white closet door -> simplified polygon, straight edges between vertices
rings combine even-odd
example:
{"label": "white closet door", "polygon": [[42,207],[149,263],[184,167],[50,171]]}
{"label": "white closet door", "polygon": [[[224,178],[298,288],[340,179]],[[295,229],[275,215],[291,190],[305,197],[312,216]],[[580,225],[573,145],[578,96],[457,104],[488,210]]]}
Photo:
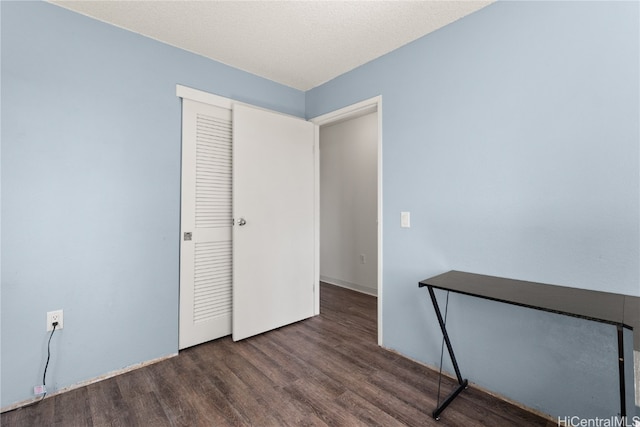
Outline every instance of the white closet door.
{"label": "white closet door", "polygon": [[233,255],[234,272],[233,287],[233,340],[239,340],[313,316],[314,310],[315,274],[314,159],[315,125],[304,120],[243,105],[233,105],[233,200],[235,224],[233,231],[234,246]]}
{"label": "white closet door", "polygon": [[231,334],[232,291],[232,136],[231,113],[228,109],[183,99],[181,238],[180,269],[179,349],[185,348]]}

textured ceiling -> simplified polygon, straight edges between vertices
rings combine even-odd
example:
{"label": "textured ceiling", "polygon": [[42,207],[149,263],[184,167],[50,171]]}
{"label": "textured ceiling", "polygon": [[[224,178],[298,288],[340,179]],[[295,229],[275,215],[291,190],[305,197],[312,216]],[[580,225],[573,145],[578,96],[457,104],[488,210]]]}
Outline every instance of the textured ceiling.
{"label": "textured ceiling", "polygon": [[179,1],[113,1],[51,1],[55,4],[246,71],[300,90],[308,90],[444,26],[487,5],[493,1]]}

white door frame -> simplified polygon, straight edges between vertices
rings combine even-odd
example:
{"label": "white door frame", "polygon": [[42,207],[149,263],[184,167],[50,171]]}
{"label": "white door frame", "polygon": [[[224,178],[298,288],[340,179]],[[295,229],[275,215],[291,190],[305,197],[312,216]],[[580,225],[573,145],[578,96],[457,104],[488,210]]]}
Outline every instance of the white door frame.
{"label": "white door frame", "polygon": [[[374,97],[323,115],[308,120],[320,127],[325,125],[334,124],[359,117],[373,112],[377,112],[377,215],[377,289],[378,345],[383,346],[382,312],[383,302],[383,252],[382,239],[383,239],[382,202],[382,95]],[[316,199],[316,206],[319,206],[319,199],[320,195],[319,186],[320,179],[319,172],[319,156],[316,155],[315,177],[316,185],[315,195]],[[319,260],[317,260],[317,270],[319,273]],[[317,224],[315,229],[319,230],[319,224]],[[319,242],[319,235],[316,241]],[[316,137],[316,142],[320,139]]]}

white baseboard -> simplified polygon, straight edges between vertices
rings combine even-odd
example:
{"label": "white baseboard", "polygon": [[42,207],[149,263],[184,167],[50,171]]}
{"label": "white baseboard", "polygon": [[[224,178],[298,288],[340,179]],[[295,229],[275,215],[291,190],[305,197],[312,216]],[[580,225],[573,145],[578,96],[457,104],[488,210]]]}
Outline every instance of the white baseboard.
{"label": "white baseboard", "polygon": [[[126,367],[119,370],[113,371],[103,375],[87,380],[59,389],[51,393],[47,393],[45,398],[47,399],[56,395],[82,387],[110,378],[153,364],[177,356],[179,353],[175,353],[169,355],[143,362]],[[6,407],[0,408],[0,413],[10,411],[35,402],[41,399],[40,395],[33,398],[12,404]]]}
{"label": "white baseboard", "polygon": [[345,288],[362,293],[373,296],[377,296],[377,288],[374,288],[345,281],[321,275],[320,276],[320,281],[337,286]]}

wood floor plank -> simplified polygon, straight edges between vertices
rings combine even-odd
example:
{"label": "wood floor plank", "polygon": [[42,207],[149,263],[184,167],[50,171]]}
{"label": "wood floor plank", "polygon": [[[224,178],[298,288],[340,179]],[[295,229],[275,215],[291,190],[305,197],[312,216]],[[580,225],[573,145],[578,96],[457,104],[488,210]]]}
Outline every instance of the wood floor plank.
{"label": "wood floor plank", "polygon": [[0,425],[5,426],[11,425],[14,426],[38,426],[53,425],[52,420],[53,420],[55,409],[55,397],[50,397],[26,407],[7,413],[0,414]]}
{"label": "wood floor plank", "polygon": [[[132,408],[129,401],[123,399],[116,381],[113,379],[93,383],[87,387],[88,399],[91,416],[94,425],[103,426],[135,426],[135,415],[131,412]],[[56,405],[61,401],[56,399]],[[61,411],[67,408],[61,407]],[[81,422],[80,419],[75,421]]]}
{"label": "wood floor plank", "polygon": [[248,384],[241,377],[247,377],[252,374],[247,372],[249,366],[245,363],[236,371],[232,367],[240,363],[236,354],[229,351],[229,347],[233,345],[227,337],[208,350],[206,359],[211,365],[215,364],[215,368],[212,368],[209,374],[214,377],[216,386],[222,390],[225,400],[237,415],[240,422],[248,425],[254,422],[260,425],[278,425],[276,417],[267,407],[260,402],[261,393],[265,393],[258,383]]}
{"label": "wood floor plank", "polygon": [[[286,366],[295,376],[295,381],[302,379],[313,381],[325,388],[327,392],[337,396],[345,391],[345,386],[340,379],[335,379],[327,374],[326,370],[322,370],[322,363],[319,368],[308,362],[299,354],[284,343],[285,347],[283,347],[279,344],[283,338],[270,333],[268,342],[263,343],[267,346],[268,354],[272,355],[277,354],[286,355],[286,358],[281,359]],[[316,354],[321,359],[322,355]],[[286,384],[291,384],[291,381]]]}
{"label": "wood floor plank", "polygon": [[[197,424],[197,408],[195,402],[184,397],[192,393],[192,392],[181,376],[176,374],[173,368],[174,363],[161,363],[153,366],[154,383],[159,403],[166,417],[170,420],[172,425],[183,427]],[[182,362],[184,363],[188,356],[184,356]]]}
{"label": "wood floor plank", "polygon": [[324,387],[312,381],[301,379],[283,389],[292,398],[308,410],[314,414],[329,426],[355,426],[364,425],[352,414],[341,409],[335,402],[342,396],[331,396]]}
{"label": "wood floor plank", "polygon": [[[431,425],[449,425],[458,426],[477,425],[475,413],[470,414],[460,411],[450,411],[437,422],[430,417],[437,404],[437,384],[421,381],[398,381],[398,376],[385,371],[379,371],[368,380],[376,388],[396,397],[406,405],[419,411],[415,419],[407,419],[406,414],[397,412],[396,416],[403,420],[405,424],[410,426]],[[385,407],[390,411],[394,411],[393,407],[389,407],[383,401],[378,404]],[[401,376],[408,372],[399,370],[395,372]]]}
{"label": "wood floor plank", "polygon": [[88,389],[83,387],[55,396],[54,401],[55,405],[54,410],[54,416],[55,418],[54,425],[59,426],[80,425],[93,426],[93,418],[90,410]]}
{"label": "wood floor plank", "polygon": [[173,366],[166,375],[167,387],[172,387],[176,389],[176,393],[166,400],[166,406],[170,409],[174,409],[176,404],[188,401],[188,412],[183,413],[184,417],[180,425],[243,425],[242,415],[229,400],[226,382],[220,379],[219,365],[214,359],[213,364],[209,359],[210,351],[200,351],[195,347],[183,352],[179,357],[170,360]]}
{"label": "wood floor plank", "polygon": [[[151,426],[155,427],[296,426],[324,427],[379,426],[529,426],[552,427],[555,423],[473,388],[464,391],[446,410],[438,422],[430,416],[437,403],[438,373],[424,366],[377,345],[377,298],[322,283],[321,290],[321,315],[235,343],[228,337],[183,350],[178,356],[125,374],[48,398],[39,404],[2,414],[2,426],[74,426]],[[451,378],[442,377],[441,400],[456,383]]]}

